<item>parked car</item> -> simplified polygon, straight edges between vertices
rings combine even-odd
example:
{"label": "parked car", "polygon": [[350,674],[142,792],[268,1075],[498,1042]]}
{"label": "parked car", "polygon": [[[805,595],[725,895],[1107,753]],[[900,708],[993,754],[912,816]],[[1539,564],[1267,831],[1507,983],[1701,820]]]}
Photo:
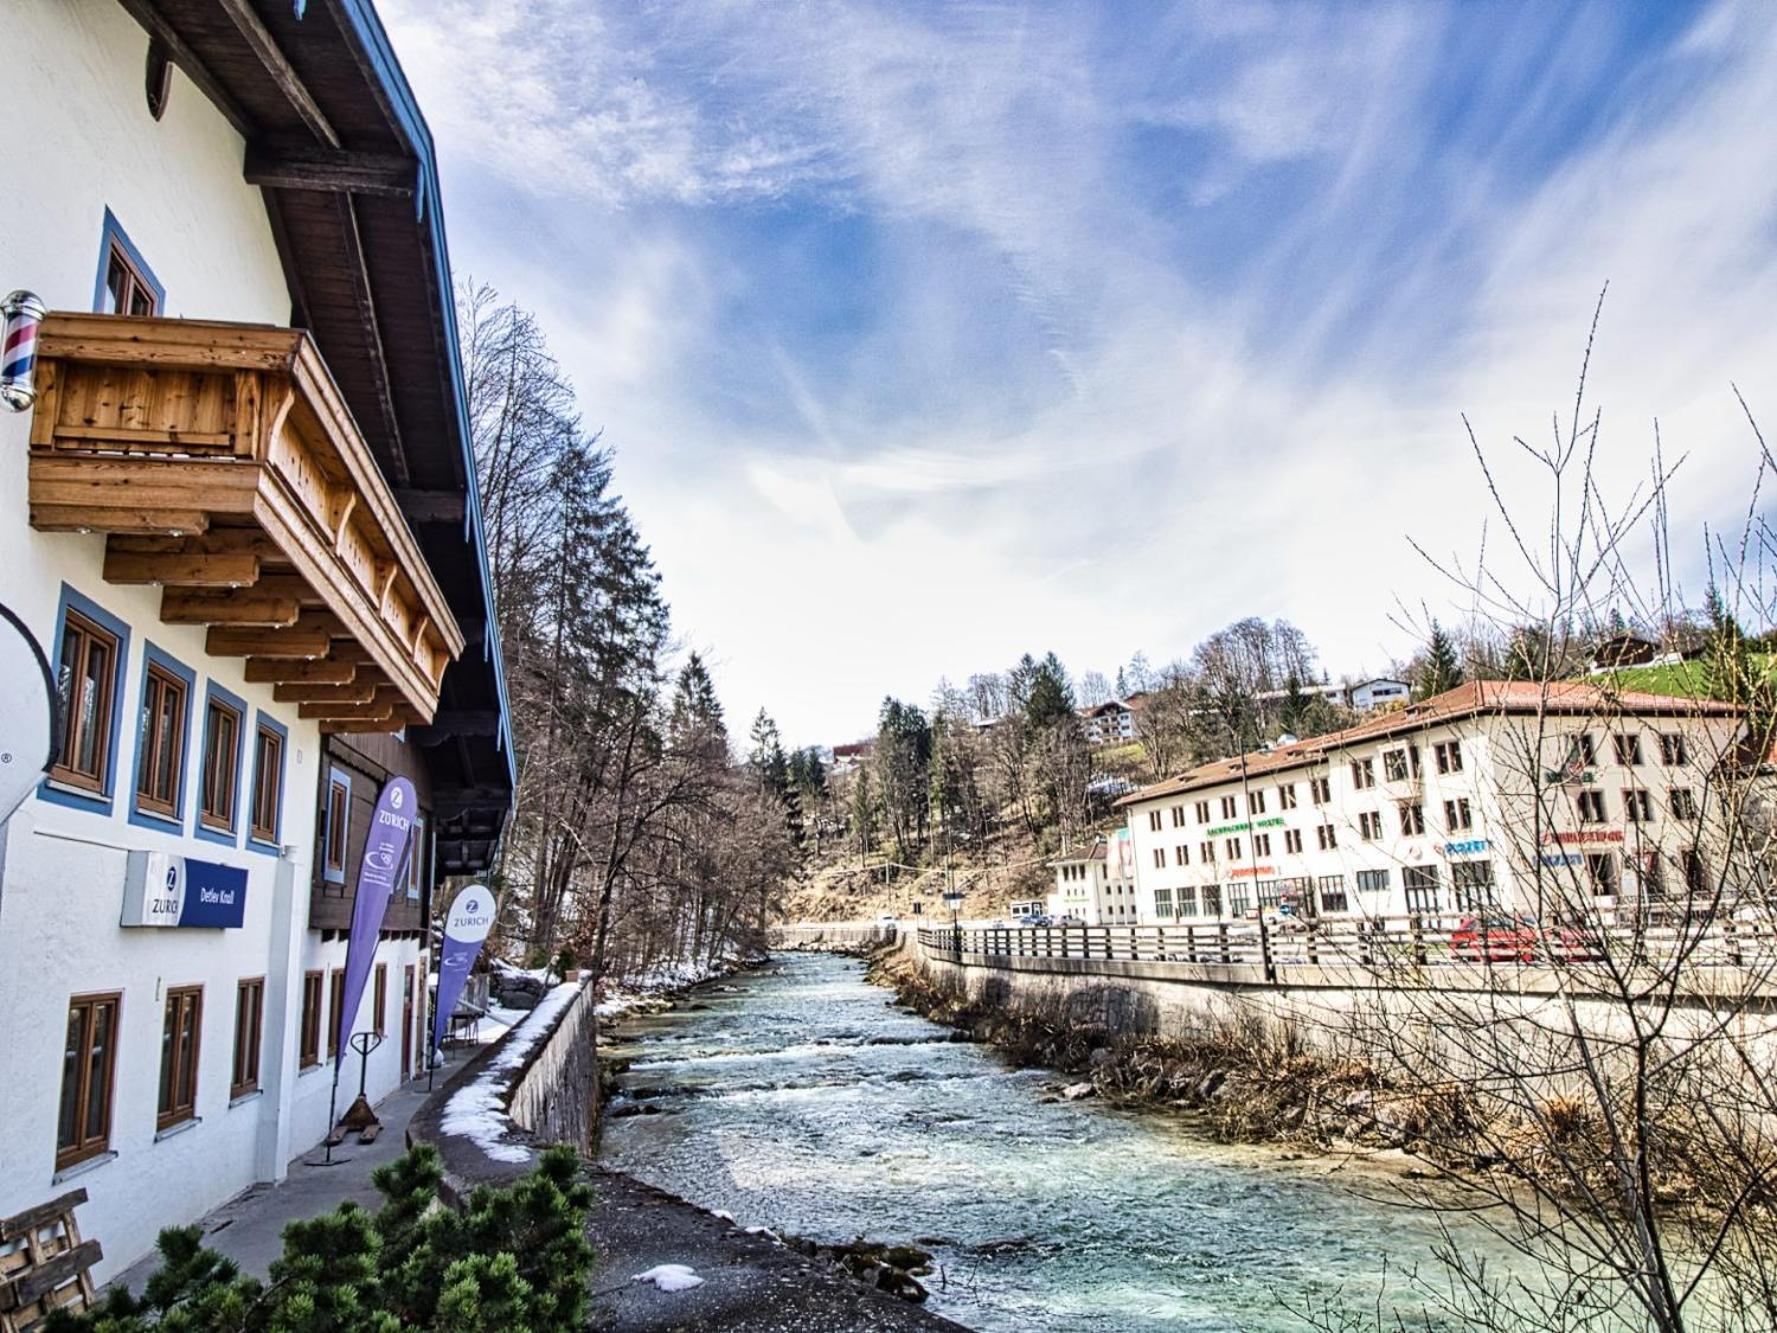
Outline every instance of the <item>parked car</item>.
{"label": "parked car", "polygon": [[1541,940],[1541,933],[1532,918],[1502,915],[1464,916],[1450,936],[1450,950],[1456,957],[1473,962],[1532,962],[1537,956]]}

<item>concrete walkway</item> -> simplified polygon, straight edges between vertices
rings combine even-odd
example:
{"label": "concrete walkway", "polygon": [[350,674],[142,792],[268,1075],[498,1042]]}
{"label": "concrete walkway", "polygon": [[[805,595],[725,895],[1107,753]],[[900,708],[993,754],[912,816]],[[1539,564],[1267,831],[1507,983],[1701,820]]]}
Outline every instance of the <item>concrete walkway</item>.
{"label": "concrete walkway", "polygon": [[[200,1219],[205,1246],[235,1261],[243,1272],[264,1279],[272,1261],[282,1254],[282,1230],[288,1222],[317,1216],[350,1199],[374,1211],[382,1200],[371,1182],[372,1170],[399,1157],[406,1150],[407,1121],[428,1096],[425,1080],[418,1080],[393,1092],[374,1108],[384,1127],[373,1145],[361,1145],[353,1135],[333,1151],[334,1165],[320,1165],[326,1154],[320,1145],[291,1163],[285,1182],[255,1185]],[[151,1253],[112,1280],[138,1293],[159,1265],[159,1256]],[[472,1051],[452,1053],[435,1075],[435,1086],[441,1086]]]}

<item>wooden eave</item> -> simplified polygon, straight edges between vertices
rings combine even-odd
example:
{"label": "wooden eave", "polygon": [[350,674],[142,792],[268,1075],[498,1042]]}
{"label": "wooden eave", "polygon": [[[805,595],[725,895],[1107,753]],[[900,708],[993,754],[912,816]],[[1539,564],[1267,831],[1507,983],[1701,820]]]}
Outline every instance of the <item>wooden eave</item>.
{"label": "wooden eave", "polygon": [[[324,360],[303,330],[188,320],[53,313],[42,323],[29,466],[30,521],[39,530],[108,532],[105,577],[112,582],[161,583],[163,620],[209,625],[209,652],[248,656],[248,678],[303,690],[300,712],[330,730],[392,729],[433,719],[445,669],[464,650],[464,636]],[[318,685],[341,687],[329,698],[306,694]]]}

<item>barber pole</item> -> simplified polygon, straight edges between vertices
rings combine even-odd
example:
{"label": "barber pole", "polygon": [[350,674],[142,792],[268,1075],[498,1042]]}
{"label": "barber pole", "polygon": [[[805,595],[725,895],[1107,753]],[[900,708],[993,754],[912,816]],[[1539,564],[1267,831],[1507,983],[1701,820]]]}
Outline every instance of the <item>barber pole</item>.
{"label": "barber pole", "polygon": [[36,357],[38,328],[46,312],[42,302],[31,292],[16,289],[0,303],[0,386],[0,400],[10,411],[21,412],[31,407],[35,397],[33,374]]}

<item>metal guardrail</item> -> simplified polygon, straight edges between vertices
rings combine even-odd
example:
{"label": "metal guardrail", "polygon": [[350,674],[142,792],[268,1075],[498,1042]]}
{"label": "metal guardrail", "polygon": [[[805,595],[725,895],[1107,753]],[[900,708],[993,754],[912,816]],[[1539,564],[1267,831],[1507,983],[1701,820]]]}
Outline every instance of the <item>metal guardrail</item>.
{"label": "metal guardrail", "polygon": [[1610,958],[1640,967],[1665,965],[1746,967],[1759,963],[1777,964],[1777,928],[1771,922],[1707,921],[1620,926],[1597,923],[1573,927],[1524,924],[1464,929],[1464,917],[1415,915],[1276,924],[1243,921],[1164,925],[1031,927],[921,927],[917,933],[921,950],[942,955],[1216,965],[1261,971],[1266,980],[1275,980],[1279,969],[1306,965],[1373,969],[1455,966],[1574,965]]}

